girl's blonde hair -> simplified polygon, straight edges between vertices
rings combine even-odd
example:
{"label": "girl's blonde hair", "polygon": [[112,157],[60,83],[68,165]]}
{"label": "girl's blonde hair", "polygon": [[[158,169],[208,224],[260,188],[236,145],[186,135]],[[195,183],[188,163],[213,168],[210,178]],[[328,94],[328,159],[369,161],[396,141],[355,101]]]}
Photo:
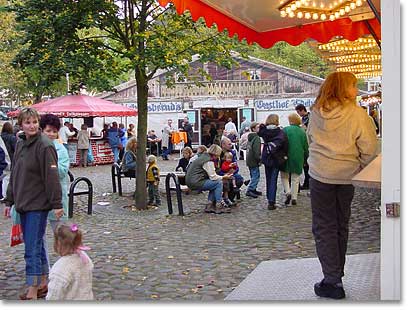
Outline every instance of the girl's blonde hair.
{"label": "girl's blonde hair", "polygon": [[199,154],[207,152],[207,147],[204,145],[199,145],[197,148],[197,153],[201,153]]}
{"label": "girl's blonde hair", "polygon": [[301,125],[301,120],[300,116],[296,113],[291,113],[288,117],[289,124],[292,125]]}
{"label": "girl's blonde hair", "polygon": [[63,256],[75,253],[78,247],[82,246],[82,233],[76,224],[72,224],[65,222],[63,222],[57,226],[54,232],[54,251],[61,256]]}
{"label": "girl's blonde hair", "polygon": [[191,148],[189,147],[184,147],[182,151],[182,153],[186,153],[189,154],[190,157],[192,157],[193,152]]}
{"label": "girl's blonde hair", "polygon": [[19,113],[17,119],[17,124],[21,126],[24,120],[29,119],[27,118],[33,117],[40,121],[40,116],[38,112],[34,109],[29,107],[25,108],[23,108]]}
{"label": "girl's blonde hair", "polygon": [[224,157],[225,160],[230,159],[234,158],[233,157],[232,153],[230,152],[225,152]]}
{"label": "girl's blonde hair", "polygon": [[219,146],[215,144],[213,144],[209,147],[208,152],[208,154],[215,155],[219,157],[220,156],[222,152],[222,148]]}
{"label": "girl's blonde hair", "polygon": [[344,105],[352,101],[350,100],[346,100],[348,97],[347,90],[350,85],[357,83],[357,79],[355,75],[349,72],[333,72],[328,75],[319,90],[319,93],[315,101],[314,105],[312,105],[312,109],[321,109],[327,112],[331,111],[336,107],[340,105]]}
{"label": "girl's blonde hair", "polygon": [[132,137],[128,139],[125,149],[127,151],[131,151],[135,152],[137,148],[137,139],[136,137]]}
{"label": "girl's blonde hair", "polygon": [[147,162],[150,163],[156,163],[157,160],[155,155],[149,155],[147,158]]}
{"label": "girl's blonde hair", "polygon": [[279,124],[279,116],[276,114],[270,114],[267,118],[265,122],[265,125],[274,125],[278,126]]}

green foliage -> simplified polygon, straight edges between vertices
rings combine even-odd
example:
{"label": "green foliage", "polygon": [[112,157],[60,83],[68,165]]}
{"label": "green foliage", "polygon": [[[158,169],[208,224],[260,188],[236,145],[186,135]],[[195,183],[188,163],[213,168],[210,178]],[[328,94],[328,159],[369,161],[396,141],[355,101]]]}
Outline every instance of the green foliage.
{"label": "green foliage", "polygon": [[292,46],[285,42],[279,42],[269,49],[264,49],[255,44],[250,47],[249,55],[265,60],[297,70],[323,78],[330,72],[330,67],[306,42],[298,46]]}
{"label": "green foliage", "polygon": [[24,76],[21,71],[14,68],[11,64],[18,51],[21,47],[17,42],[19,35],[15,28],[15,16],[9,9],[7,0],[0,0],[0,92],[3,98],[8,98],[14,102],[17,98],[26,99],[20,96],[28,91],[25,87],[26,83]]}

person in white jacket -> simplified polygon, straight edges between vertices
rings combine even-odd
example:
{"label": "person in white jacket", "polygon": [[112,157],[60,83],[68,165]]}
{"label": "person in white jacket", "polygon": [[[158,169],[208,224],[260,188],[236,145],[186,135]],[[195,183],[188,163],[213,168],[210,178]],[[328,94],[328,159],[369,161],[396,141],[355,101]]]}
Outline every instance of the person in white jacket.
{"label": "person in white jacket", "polygon": [[365,111],[356,104],[357,88],[357,80],[354,74],[346,72],[334,72],[329,75],[321,86],[319,93],[312,108],[307,132],[309,147],[309,155],[308,160],[310,180],[310,192],[312,212],[312,231],[315,239],[317,255],[320,261],[324,277],[322,281],[315,284],[314,289],[317,296],[336,299],[344,298],[345,294],[342,282],[348,238],[348,227],[351,211],[351,204],[354,194],[354,189],[351,179],[375,157],[377,142],[374,125]]}
{"label": "person in white jacket", "polygon": [[82,233],[76,224],[71,224],[63,222],[56,227],[54,234],[54,250],[61,256],[53,266],[50,271],[49,277],[48,290],[46,300],[93,300],[92,281],[92,271],[94,266],[91,260],[84,251],[90,249],[82,245]]}

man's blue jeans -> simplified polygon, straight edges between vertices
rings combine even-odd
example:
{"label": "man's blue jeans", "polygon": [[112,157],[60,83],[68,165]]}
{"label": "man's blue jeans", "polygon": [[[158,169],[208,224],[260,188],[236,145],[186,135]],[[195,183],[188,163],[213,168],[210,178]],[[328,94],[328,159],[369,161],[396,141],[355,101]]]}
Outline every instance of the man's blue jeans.
{"label": "man's blue jeans", "polygon": [[223,185],[222,180],[211,180],[207,179],[201,189],[203,191],[209,191],[208,197],[208,201],[211,202],[220,202],[222,199],[222,193]]}
{"label": "man's blue jeans", "polygon": [[165,158],[172,153],[173,148],[173,144],[171,142],[167,148],[164,148],[163,146],[163,150],[162,157]]}
{"label": "man's blue jeans", "polygon": [[119,158],[119,151],[118,147],[114,146],[116,147],[111,146],[113,154],[114,154],[114,163],[118,163],[117,162]]}
{"label": "man's blue jeans", "polygon": [[265,165],[266,183],[266,190],[268,202],[272,203],[276,203],[277,182],[279,171],[276,167],[268,166]]}
{"label": "man's blue jeans", "polygon": [[45,233],[47,222],[48,211],[32,211],[20,214],[22,228],[25,247],[25,254],[24,256],[26,264],[26,284],[29,286],[38,286],[41,282],[41,276],[49,274],[49,269],[46,252],[43,239]]}
{"label": "man's blue jeans", "polygon": [[248,186],[248,191],[255,191],[257,188],[258,183],[260,179],[260,171],[259,166],[255,167],[249,168],[250,174],[250,182]]}

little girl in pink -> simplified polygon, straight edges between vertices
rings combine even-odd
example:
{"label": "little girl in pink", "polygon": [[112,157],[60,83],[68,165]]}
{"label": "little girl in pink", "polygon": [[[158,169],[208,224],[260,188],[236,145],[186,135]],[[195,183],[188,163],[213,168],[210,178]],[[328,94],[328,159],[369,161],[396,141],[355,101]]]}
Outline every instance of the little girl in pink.
{"label": "little girl in pink", "polygon": [[92,274],[93,264],[91,260],[85,252],[88,248],[82,245],[82,234],[77,225],[64,222],[56,227],[54,234],[54,250],[61,256],[53,266],[50,271],[49,275],[48,292],[45,300],[93,300],[92,283]]}

